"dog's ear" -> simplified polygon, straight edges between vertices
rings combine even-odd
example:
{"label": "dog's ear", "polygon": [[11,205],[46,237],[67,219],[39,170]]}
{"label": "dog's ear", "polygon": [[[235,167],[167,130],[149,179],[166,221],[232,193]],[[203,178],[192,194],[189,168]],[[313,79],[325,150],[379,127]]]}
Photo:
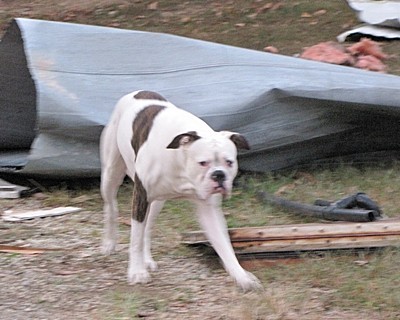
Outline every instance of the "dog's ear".
{"label": "dog's ear", "polygon": [[248,142],[245,138],[245,137],[238,133],[227,131],[221,131],[220,133],[229,139],[235,144],[237,149],[239,149],[250,150],[250,146]]}
{"label": "dog's ear", "polygon": [[184,146],[201,138],[195,131],[188,131],[190,132],[180,134],[175,137],[172,141],[167,147],[167,149],[177,149],[182,146]]}

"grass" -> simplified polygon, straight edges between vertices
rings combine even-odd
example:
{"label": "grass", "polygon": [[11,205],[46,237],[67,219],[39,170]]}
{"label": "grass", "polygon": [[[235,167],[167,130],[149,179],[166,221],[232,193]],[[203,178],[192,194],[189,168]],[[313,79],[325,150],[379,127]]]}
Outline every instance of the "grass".
{"label": "grass", "polygon": [[114,302],[113,304],[115,307],[112,314],[108,319],[111,320],[136,319],[136,318],[140,304],[140,298],[136,294],[117,291],[109,298]]}
{"label": "grass", "polygon": [[[265,285],[267,292],[257,297],[247,298],[238,311],[244,319],[261,319],[272,311],[278,319],[284,319],[288,310],[294,310],[305,314],[316,308],[323,310],[341,310],[357,312],[374,312],[386,319],[396,319],[400,305],[400,280],[398,270],[400,262],[400,248],[388,248],[377,252],[336,252],[319,255],[305,255],[294,263],[278,263],[272,266],[255,268],[255,272]],[[317,219],[285,212],[277,208],[260,203],[256,196],[258,191],[280,192],[283,197],[305,203],[311,203],[318,198],[330,200],[336,200],[359,191],[364,191],[381,205],[385,214],[390,217],[399,216],[397,196],[400,192],[400,163],[394,163],[386,167],[374,166],[356,167],[344,164],[334,169],[318,168],[306,170],[295,170],[272,174],[243,174],[237,180],[232,198],[224,202],[223,207],[224,212],[229,214],[227,220],[230,227],[286,224],[312,222],[322,222]],[[155,228],[155,232],[171,242],[159,244],[156,255],[156,260],[165,255],[190,256],[197,252],[179,244],[179,232],[199,229],[191,204],[185,201],[171,201],[166,204]],[[112,294],[114,309],[110,318],[121,319],[134,318],[144,305],[155,311],[168,309],[168,298],[162,292],[158,293],[135,292],[124,288],[114,290]],[[56,205],[71,205],[78,199],[90,199],[81,203],[87,210],[101,214],[101,203],[97,188],[91,189],[69,189],[62,185],[58,187],[49,188],[44,203],[49,206]],[[132,185],[127,181],[120,190],[119,198],[121,215],[129,218]],[[176,303],[190,304],[193,299],[191,292],[183,290],[173,298]],[[128,232],[122,232],[120,243],[128,243]]]}
{"label": "grass", "polygon": [[[322,292],[324,308],[334,308],[338,307],[347,309],[383,311],[395,314],[400,306],[400,299],[399,280],[397,268],[400,262],[400,248],[391,248],[377,253],[367,254],[363,253],[355,254],[350,253],[326,254],[317,258],[311,256],[305,257],[299,263],[286,265],[278,264],[274,267],[261,270],[256,274],[262,277],[263,282],[269,284],[277,282],[286,284],[291,301],[286,301],[285,304],[294,305],[302,305],[304,299],[317,295]],[[232,199],[224,203],[224,211],[231,213],[227,218],[230,227],[250,226],[312,222],[320,222],[316,219],[302,217],[295,214],[285,213],[276,208],[260,204],[255,195],[257,191],[266,190],[273,192],[285,186],[289,186],[284,197],[311,204],[316,198],[335,200],[361,190],[367,193],[383,207],[384,213],[390,217],[398,217],[396,197],[400,191],[400,167],[397,163],[390,168],[383,169],[374,167],[358,168],[344,165],[335,170],[322,169],[305,172],[293,172],[282,175],[263,175],[246,177],[246,183],[237,189]],[[366,261],[364,265],[357,265],[357,260]],[[174,210],[173,206],[166,210]]]}
{"label": "grass", "polygon": [[[292,298],[299,300],[304,293],[311,295],[316,294],[324,295],[323,302],[325,308],[332,308],[339,307],[347,309],[353,309],[392,312],[396,313],[400,304],[400,293],[398,289],[399,281],[396,265],[400,262],[400,252],[395,249],[387,249],[379,253],[368,255],[328,254],[318,258],[304,258],[301,263],[293,265],[276,266],[265,271],[263,276],[266,281],[271,283],[284,281],[289,288],[294,284],[300,289],[298,293],[300,296]],[[357,264],[358,260],[365,261],[365,265]]]}
{"label": "grass", "polygon": [[[269,299],[257,302],[250,308],[261,314],[274,306],[279,309],[284,306],[291,308],[309,308],[309,300],[316,299],[327,309],[340,308],[347,310],[367,310],[384,313],[388,319],[394,319],[400,306],[400,296],[398,270],[400,259],[400,248],[389,248],[378,252],[340,253],[328,253],[321,256],[305,256],[294,264],[277,264],[271,267],[257,269],[256,273],[269,288],[277,283],[286,288],[284,292],[270,293]],[[280,189],[286,190],[283,197],[311,204],[316,198],[334,200],[361,190],[367,193],[383,207],[384,213],[390,217],[398,216],[396,198],[400,190],[400,165],[396,163],[388,168],[370,167],[359,168],[343,165],[335,170],[325,169],[286,172],[285,174],[245,175],[239,178],[237,187],[232,198],[224,203],[223,210],[230,213],[227,218],[230,227],[317,222],[319,220],[284,212],[276,208],[261,204],[256,197],[256,192],[263,190],[274,192]],[[172,236],[178,232],[199,229],[188,202],[174,201],[167,204],[159,218],[157,229]],[[191,250],[183,249],[175,244],[162,254],[183,254],[191,255]],[[119,198],[129,197],[131,191],[126,186]],[[122,211],[129,211],[129,204],[122,204]],[[365,261],[358,265],[357,261]]]}
{"label": "grass", "polygon": [[[0,10],[0,30],[5,30],[7,23],[14,17],[23,17],[81,23],[147,31],[168,33],[258,50],[262,50],[265,46],[275,46],[283,55],[292,55],[300,53],[304,47],[310,46],[323,41],[335,41],[337,35],[359,24],[356,15],[349,7],[345,0],[301,1],[278,0],[270,1],[244,0],[216,1],[208,0],[204,1],[196,0],[188,2],[173,0],[163,0],[159,1],[147,0],[129,2],[121,0],[98,1],[88,0],[78,3],[71,1],[55,2],[51,0],[30,1],[22,0],[7,3],[7,10]],[[400,45],[398,41],[382,41],[383,50],[393,57],[386,61],[389,73],[400,75],[400,61],[398,55]]]}

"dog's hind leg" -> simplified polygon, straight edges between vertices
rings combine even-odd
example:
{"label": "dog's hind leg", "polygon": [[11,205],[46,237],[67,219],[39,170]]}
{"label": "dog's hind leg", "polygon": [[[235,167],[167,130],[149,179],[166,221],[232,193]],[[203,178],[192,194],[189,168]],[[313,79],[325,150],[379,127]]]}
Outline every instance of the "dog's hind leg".
{"label": "dog's hind leg", "polygon": [[151,237],[152,229],[155,223],[156,219],[163,207],[165,201],[155,201],[151,203],[148,215],[147,215],[145,228],[144,235],[144,259],[146,267],[152,271],[156,271],[158,267],[157,264],[152,257],[151,250]]}
{"label": "dog's hind leg", "polygon": [[109,133],[103,132],[101,140],[101,158],[102,162],[101,185],[101,193],[104,203],[104,227],[102,243],[102,252],[107,255],[115,251],[116,246],[118,239],[118,209],[117,196],[118,190],[126,174],[126,167],[117,147],[116,143],[111,143],[109,140],[113,138]]}

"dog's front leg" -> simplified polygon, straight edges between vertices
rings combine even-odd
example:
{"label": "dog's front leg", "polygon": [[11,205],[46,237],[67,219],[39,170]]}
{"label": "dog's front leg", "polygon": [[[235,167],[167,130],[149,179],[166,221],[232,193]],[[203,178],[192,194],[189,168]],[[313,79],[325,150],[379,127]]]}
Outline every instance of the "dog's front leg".
{"label": "dog's front leg", "polygon": [[132,218],[131,223],[131,230],[130,243],[129,256],[128,277],[128,281],[130,284],[141,283],[146,283],[150,281],[150,276],[147,270],[144,257],[144,238],[145,222],[140,222]]}
{"label": "dog's front leg", "polygon": [[150,276],[147,270],[146,265],[144,252],[145,248],[145,237],[146,219],[150,207],[147,198],[146,192],[141,182],[137,176],[135,176],[133,196],[130,243],[129,254],[128,278],[128,282],[132,284],[139,283],[146,283],[150,280]]}
{"label": "dog's front leg", "polygon": [[147,214],[145,227],[144,242],[144,258],[146,267],[151,271],[156,271],[158,267],[156,262],[153,260],[151,252],[151,239],[152,229],[155,223],[156,219],[163,207],[165,201],[153,201],[150,206],[149,213]]}
{"label": "dog's front leg", "polygon": [[226,270],[229,274],[244,291],[261,288],[261,285],[258,279],[252,274],[241,267],[236,257],[230,241],[225,219],[220,208],[221,200],[220,195],[214,195],[207,201],[197,201],[197,213],[198,219],[211,244],[221,259]]}

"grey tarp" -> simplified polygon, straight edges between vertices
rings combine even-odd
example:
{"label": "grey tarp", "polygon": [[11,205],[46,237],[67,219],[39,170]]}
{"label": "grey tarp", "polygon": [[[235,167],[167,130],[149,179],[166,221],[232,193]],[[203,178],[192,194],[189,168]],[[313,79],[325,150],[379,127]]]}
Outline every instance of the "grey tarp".
{"label": "grey tarp", "polygon": [[28,174],[52,176],[95,176],[99,175],[98,140],[102,128],[108,120],[116,101],[124,94],[140,89],[157,91],[180,107],[190,111],[207,121],[215,130],[228,129],[243,133],[250,142],[252,150],[240,156],[241,169],[256,171],[268,171],[311,162],[315,160],[385,151],[400,151],[400,77],[316,62],[164,34],[123,30],[110,28],[16,18],[11,24],[0,44],[0,170]]}

